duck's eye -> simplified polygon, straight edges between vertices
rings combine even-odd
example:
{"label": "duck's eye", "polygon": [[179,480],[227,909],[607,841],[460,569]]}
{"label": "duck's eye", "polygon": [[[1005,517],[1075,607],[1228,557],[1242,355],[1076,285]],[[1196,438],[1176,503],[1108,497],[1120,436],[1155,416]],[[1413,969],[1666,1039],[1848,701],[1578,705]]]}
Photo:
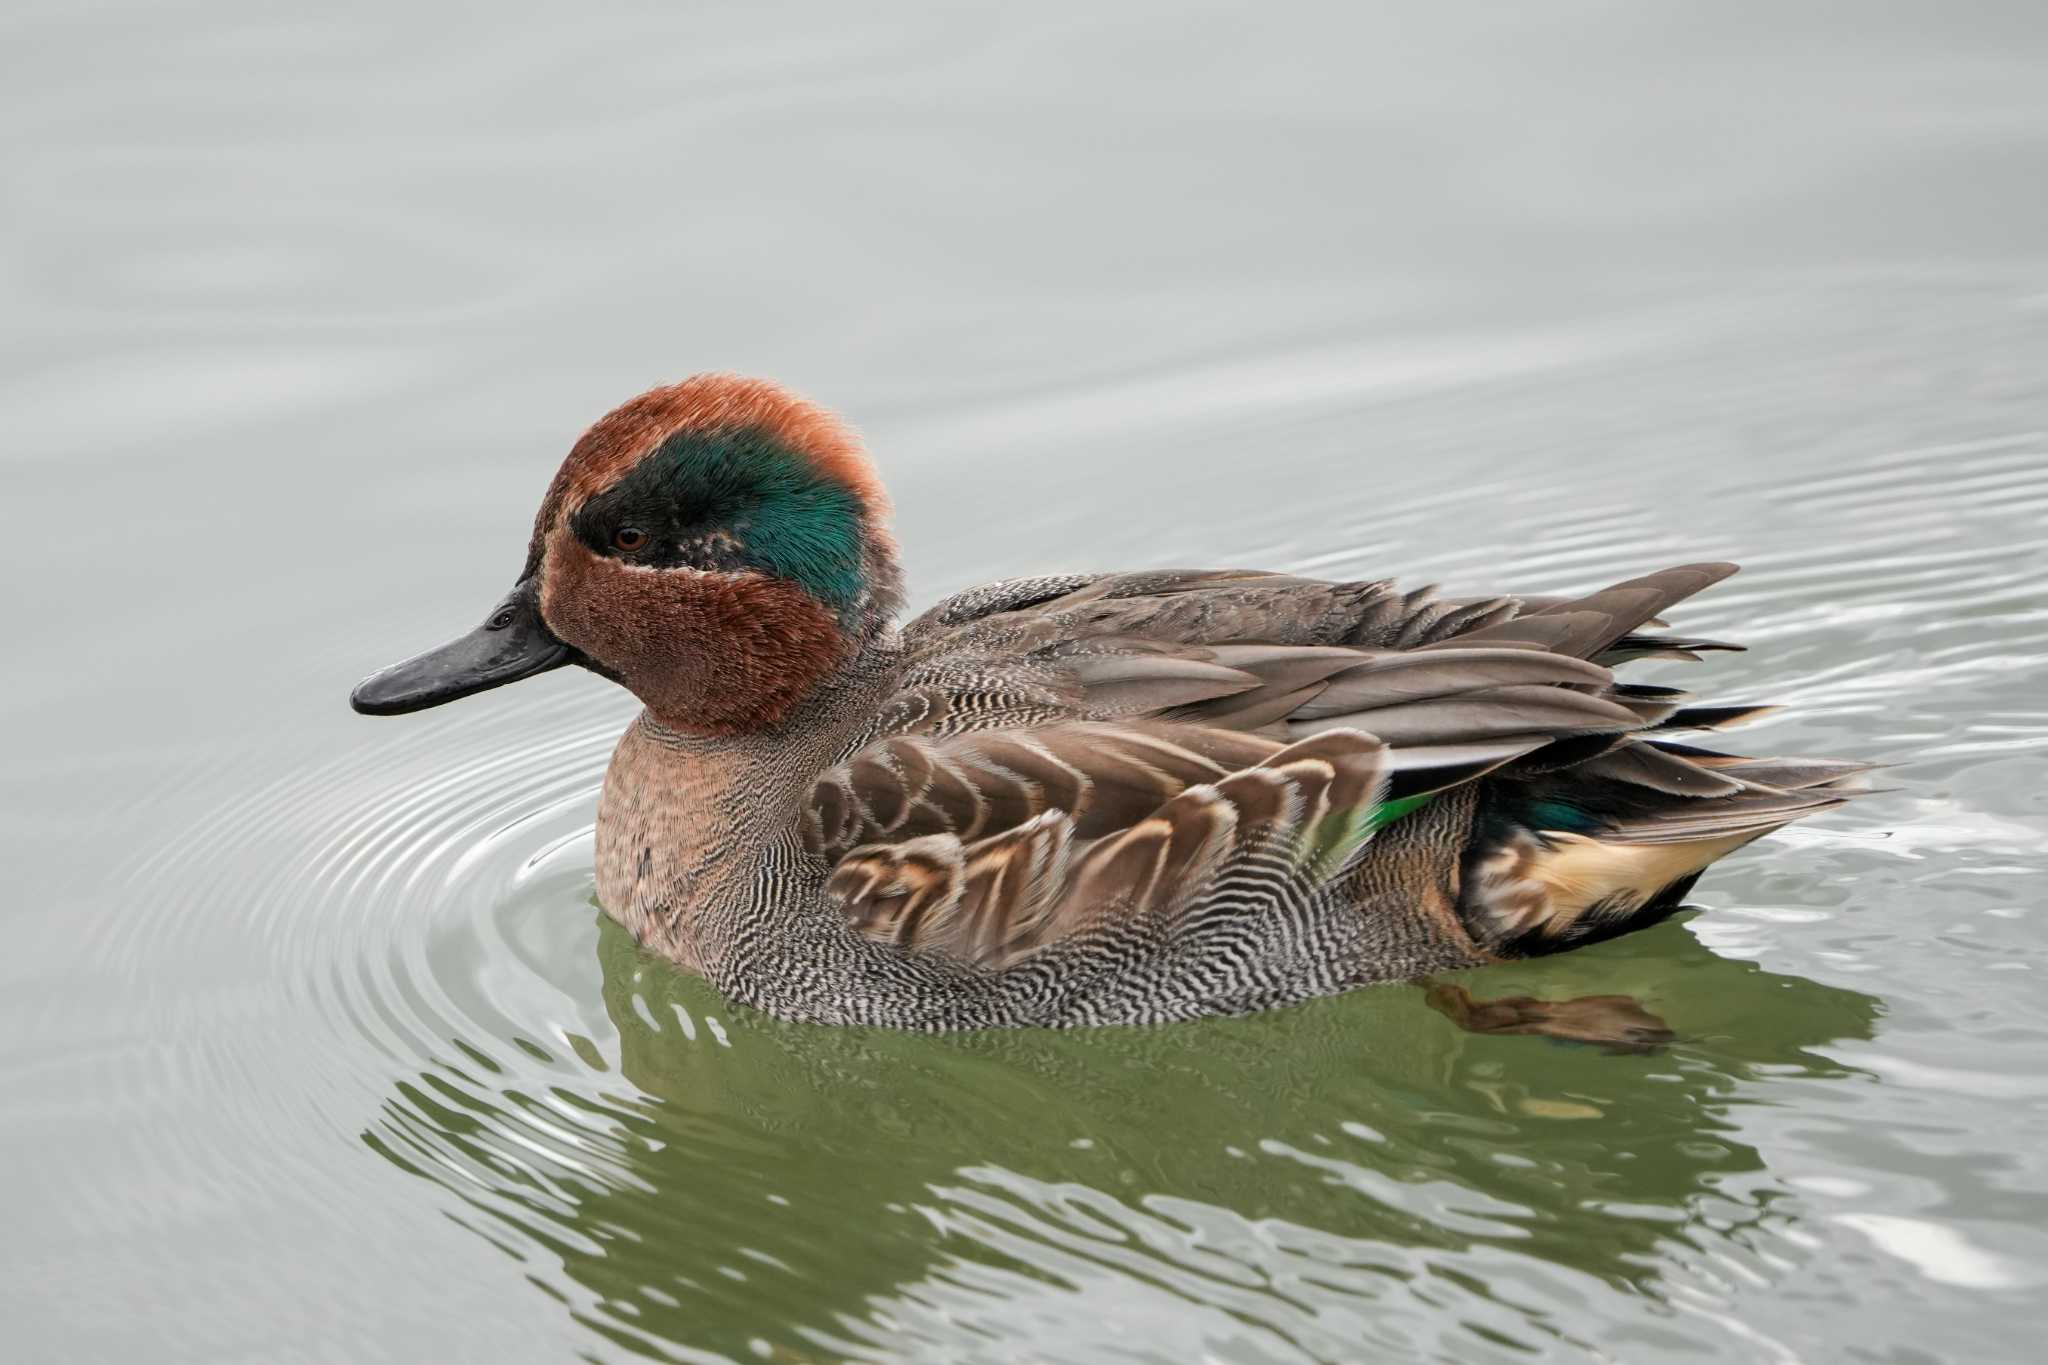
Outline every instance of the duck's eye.
{"label": "duck's eye", "polygon": [[618,550],[630,552],[643,548],[648,542],[649,538],[645,531],[634,527],[622,527],[615,531],[612,537],[612,543]]}

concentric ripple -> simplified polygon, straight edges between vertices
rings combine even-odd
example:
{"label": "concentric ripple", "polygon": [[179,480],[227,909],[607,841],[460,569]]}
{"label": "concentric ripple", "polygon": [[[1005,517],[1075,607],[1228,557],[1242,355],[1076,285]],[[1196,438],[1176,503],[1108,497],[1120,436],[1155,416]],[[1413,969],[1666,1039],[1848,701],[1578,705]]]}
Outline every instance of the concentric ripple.
{"label": "concentric ripple", "polygon": [[[1650,675],[1724,697],[1790,704],[1738,740],[1746,749],[1884,757],[1901,790],[1759,846],[1706,882],[1707,914],[1580,954],[1464,979],[1478,994],[1636,994],[1682,1035],[1663,1056],[1618,1057],[1459,1034],[1400,987],[1257,1018],[1162,1030],[935,1039],[785,1026],[730,1009],[701,985],[638,953],[592,905],[589,833],[602,765],[631,708],[590,679],[552,679],[427,718],[369,726],[347,756],[298,764],[288,746],[240,760],[277,777],[209,815],[125,876],[149,902],[103,930],[106,959],[139,981],[233,943],[259,944],[272,969],[260,986],[198,997],[265,1036],[168,1014],[160,1085],[204,1087],[242,1131],[273,1134],[292,1200],[332,1184],[307,1128],[374,1156],[380,1197],[431,1202],[507,1267],[504,1293],[542,1293],[600,1348],[665,1358],[1332,1360],[1407,1354],[1474,1362],[1548,1350],[1798,1359],[1805,1305],[1878,1292],[1951,1316],[2042,1283],[2040,1163],[1978,1134],[2042,1129],[2042,1091],[2026,1068],[2048,1037],[2042,1004],[2019,989],[2045,961],[2021,928],[2044,828],[2037,767],[2048,736],[2041,661],[2048,656],[2048,438],[2026,431],[1867,454],[1782,477],[1730,459],[1669,500],[1608,478],[1624,454],[1579,466],[1566,517],[1518,469],[1480,462],[1390,478],[1302,538],[1299,516],[1254,520],[1222,562],[1269,562],[1323,575],[1440,578],[1451,590],[1570,589],[1696,556],[1742,557],[1746,573],[1683,611],[1683,628],[1744,641],[1753,653]],[[1387,439],[1428,446],[1431,407],[1380,411]]]}

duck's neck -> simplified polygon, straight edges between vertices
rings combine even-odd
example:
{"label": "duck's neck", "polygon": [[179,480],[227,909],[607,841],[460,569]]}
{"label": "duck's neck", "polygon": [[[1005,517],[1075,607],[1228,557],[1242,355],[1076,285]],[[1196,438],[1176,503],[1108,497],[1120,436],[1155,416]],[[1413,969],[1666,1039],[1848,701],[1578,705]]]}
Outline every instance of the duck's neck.
{"label": "duck's neck", "polygon": [[[721,952],[721,939],[766,859],[792,857],[799,847],[799,805],[818,775],[845,757],[896,671],[900,645],[893,631],[876,635],[823,681],[776,726],[735,736],[700,737],[665,724],[651,711],[643,712],[624,733],[610,762],[599,806],[596,836],[596,889],[601,906],[640,941],[701,972]],[[791,885],[791,898],[809,897],[816,888]]]}

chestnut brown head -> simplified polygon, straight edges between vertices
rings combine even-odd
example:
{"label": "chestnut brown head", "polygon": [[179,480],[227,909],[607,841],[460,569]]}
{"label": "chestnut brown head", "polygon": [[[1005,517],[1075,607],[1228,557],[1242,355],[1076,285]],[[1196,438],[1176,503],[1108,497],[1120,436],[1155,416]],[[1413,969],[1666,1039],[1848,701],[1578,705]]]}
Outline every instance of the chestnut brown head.
{"label": "chestnut brown head", "polygon": [[572,449],[542,501],[519,582],[476,633],[367,678],[351,697],[357,710],[377,714],[417,710],[573,661],[634,690],[666,724],[700,734],[738,733],[772,726],[886,624],[900,600],[900,579],[881,486],[856,437],[832,415],[769,381],[708,374],[644,393],[599,420]]}

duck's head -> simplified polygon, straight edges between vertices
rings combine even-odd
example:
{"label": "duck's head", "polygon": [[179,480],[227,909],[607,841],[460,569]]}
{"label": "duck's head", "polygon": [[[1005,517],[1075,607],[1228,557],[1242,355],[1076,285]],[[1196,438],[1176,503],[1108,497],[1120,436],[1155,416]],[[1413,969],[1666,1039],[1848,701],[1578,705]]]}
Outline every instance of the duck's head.
{"label": "duck's head", "polygon": [[382,670],[356,686],[351,705],[367,715],[422,710],[573,662],[629,687],[667,725],[700,734],[736,734],[772,726],[886,625],[900,599],[900,578],[881,484],[858,440],[835,416],[769,381],[709,374],[644,393],[603,417],[576,443],[553,480],[537,515],[523,571],[479,628],[448,644]]}

